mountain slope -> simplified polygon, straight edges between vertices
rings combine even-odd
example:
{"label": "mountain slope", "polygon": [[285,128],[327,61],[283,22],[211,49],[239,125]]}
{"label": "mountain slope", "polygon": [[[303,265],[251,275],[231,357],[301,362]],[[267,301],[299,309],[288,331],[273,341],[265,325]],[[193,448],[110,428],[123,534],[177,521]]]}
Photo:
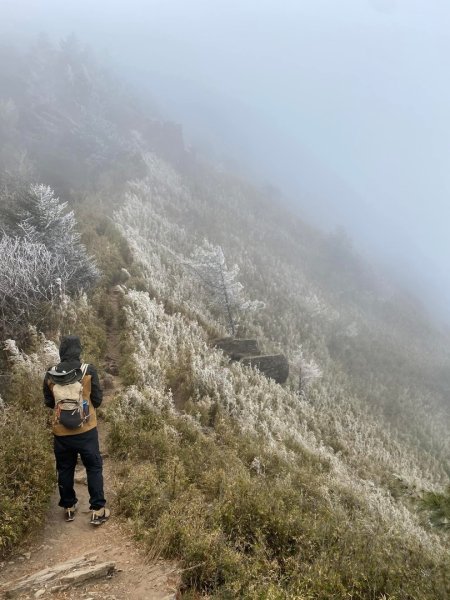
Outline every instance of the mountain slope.
{"label": "mountain slope", "polygon": [[[110,317],[103,295],[108,286],[121,283],[121,373],[125,386],[110,407],[110,447],[122,470],[117,509],[134,524],[136,533],[151,555],[175,558],[183,562],[183,594],[225,598],[342,598],[375,599],[446,598],[449,593],[448,536],[431,526],[419,503],[423,490],[440,493],[448,482],[450,450],[448,435],[450,371],[448,338],[428,323],[419,306],[361,260],[343,234],[325,235],[299,220],[271,193],[197,160],[182,146],[179,127],[158,122],[124,93],[112,94],[113,82],[72,39],[53,52],[41,41],[30,62],[10,50],[0,60],[5,85],[0,99],[1,165],[12,177],[48,182],[75,208],[86,246],[96,257],[103,276],[97,289],[70,304],[71,326],[80,329],[95,357],[101,355],[105,325]],[[211,342],[227,333],[225,316],[190,267],[192,254],[207,241],[221,246],[230,270],[236,262],[245,299],[262,301],[265,307],[238,315],[238,336],[256,338],[264,351],[286,353],[292,373],[285,387],[238,363],[231,363]],[[52,339],[59,332],[50,317],[46,332]],[[21,405],[14,405],[14,414],[20,416]]]}

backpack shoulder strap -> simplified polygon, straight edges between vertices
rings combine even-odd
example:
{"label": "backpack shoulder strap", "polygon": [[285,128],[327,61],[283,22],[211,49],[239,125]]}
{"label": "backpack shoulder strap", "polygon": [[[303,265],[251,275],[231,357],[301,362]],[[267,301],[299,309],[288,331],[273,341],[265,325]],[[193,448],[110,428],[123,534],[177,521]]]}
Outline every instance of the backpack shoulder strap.
{"label": "backpack shoulder strap", "polygon": [[86,374],[87,370],[89,366],[89,364],[85,363],[84,362],[81,366],[82,376],[82,378],[84,378]]}

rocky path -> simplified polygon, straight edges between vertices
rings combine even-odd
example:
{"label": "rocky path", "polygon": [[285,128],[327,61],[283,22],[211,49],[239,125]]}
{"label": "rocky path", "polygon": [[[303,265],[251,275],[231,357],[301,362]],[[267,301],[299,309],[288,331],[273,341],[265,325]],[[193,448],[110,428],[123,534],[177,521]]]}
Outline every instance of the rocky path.
{"label": "rocky path", "polygon": [[[62,509],[58,507],[58,496],[56,491],[52,498],[43,528],[36,538],[22,548],[22,553],[7,563],[0,571],[0,589],[5,598],[11,597],[23,599],[48,598],[67,600],[171,600],[176,598],[179,578],[176,565],[166,562],[148,562],[143,553],[132,539],[126,525],[114,517],[114,505],[115,483],[114,466],[108,455],[106,444],[106,423],[99,418],[100,443],[104,462],[105,494],[112,511],[111,520],[96,529],[90,525],[89,498],[84,467],[78,464],[76,474],[76,491],[79,502],[75,520],[69,524],[64,521]],[[110,353],[106,361],[116,365],[118,344],[116,329],[113,322],[108,338]],[[108,403],[120,387],[120,381],[116,375],[109,377],[109,389],[105,391],[104,405]],[[112,300],[114,310],[116,301]]]}

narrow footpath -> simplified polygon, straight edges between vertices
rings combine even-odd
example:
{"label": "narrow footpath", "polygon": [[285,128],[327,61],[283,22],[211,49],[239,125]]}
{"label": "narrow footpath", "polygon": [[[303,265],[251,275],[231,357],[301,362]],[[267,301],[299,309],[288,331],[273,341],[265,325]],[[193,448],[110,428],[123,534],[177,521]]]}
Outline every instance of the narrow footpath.
{"label": "narrow footpath", "polygon": [[[114,513],[116,482],[113,463],[108,454],[107,444],[107,423],[102,419],[100,410],[98,427],[104,466],[105,494],[112,511],[111,519],[99,527],[90,526],[89,497],[84,466],[77,464],[75,486],[79,502],[75,520],[69,524],[64,521],[62,509],[58,505],[57,489],[52,498],[43,528],[25,547],[0,570],[0,590],[4,598],[74,600],[176,600],[179,577],[176,565],[165,561],[149,562],[142,551],[133,540],[127,525],[116,518]],[[108,404],[120,388],[121,383],[117,373],[117,353],[119,349],[117,323],[118,304],[117,297],[111,295],[111,303],[114,315],[108,333],[109,354],[105,359],[108,387],[105,391],[104,406]]]}

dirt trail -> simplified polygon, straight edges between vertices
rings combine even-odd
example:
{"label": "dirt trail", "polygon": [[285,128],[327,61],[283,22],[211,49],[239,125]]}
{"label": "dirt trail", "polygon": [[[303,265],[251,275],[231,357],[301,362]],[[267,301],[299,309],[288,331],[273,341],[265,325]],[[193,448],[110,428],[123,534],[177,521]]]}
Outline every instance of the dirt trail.
{"label": "dirt trail", "polygon": [[[63,519],[63,511],[58,505],[58,495],[56,491],[52,498],[43,529],[28,545],[22,547],[22,554],[6,564],[0,572],[0,589],[5,584],[33,574],[45,568],[88,554],[95,563],[114,562],[116,571],[111,577],[86,582],[79,586],[56,592],[50,592],[49,586],[27,592],[22,592],[15,597],[24,599],[47,598],[66,600],[95,599],[108,600],[175,600],[179,577],[176,565],[166,562],[147,562],[144,555],[133,540],[126,526],[114,517],[114,496],[115,484],[114,468],[106,447],[107,424],[99,417],[100,446],[104,460],[105,495],[112,510],[111,520],[97,528],[90,525],[89,497],[84,466],[80,464],[76,468],[75,487],[78,499],[78,509],[74,522],[66,523]],[[118,309],[117,299],[113,296],[111,302],[114,313],[108,335],[109,354],[106,358],[107,367],[114,372],[118,357],[117,313]],[[109,378],[111,388],[105,391],[104,406],[109,402],[120,387],[120,380],[116,375]]]}

